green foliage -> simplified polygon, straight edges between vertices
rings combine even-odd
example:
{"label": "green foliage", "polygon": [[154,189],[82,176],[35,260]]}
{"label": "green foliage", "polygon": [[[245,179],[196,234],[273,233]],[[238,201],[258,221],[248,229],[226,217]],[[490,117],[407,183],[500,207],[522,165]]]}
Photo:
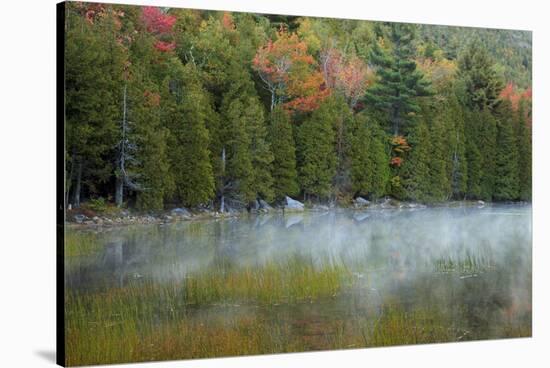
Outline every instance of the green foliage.
{"label": "green foliage", "polygon": [[531,128],[527,125],[528,103],[525,99],[524,101],[520,101],[519,108],[515,116],[517,131],[518,170],[519,188],[519,196],[522,201],[530,201],[532,194],[532,141]]}
{"label": "green foliage", "polygon": [[326,101],[299,127],[298,136],[298,143],[299,181],[302,189],[306,195],[313,195],[320,198],[327,198],[331,193],[331,186],[336,170],[336,154],[334,148],[334,125],[336,120],[340,118],[338,112],[335,108],[336,100],[331,98]]}
{"label": "green foliage", "polygon": [[501,104],[499,111],[499,120],[497,124],[498,129],[496,154],[495,163],[495,181],[494,200],[515,200],[519,198],[519,174],[518,167],[519,159],[516,138],[513,123],[514,115],[510,101],[506,101]]}
{"label": "green foliage", "polygon": [[276,199],[282,199],[286,195],[290,196],[298,194],[299,188],[297,181],[296,158],[296,151],[290,119],[287,112],[281,106],[277,106],[271,113],[268,138],[274,158],[272,175],[274,182],[273,188]]}
{"label": "green foliage", "polygon": [[[260,198],[269,201],[300,195],[340,199],[358,195],[376,198],[386,195],[420,201],[442,201],[454,199],[531,200],[531,121],[530,90],[531,74],[530,33],[524,32],[360,21],[177,9],[161,10],[163,20],[173,19],[176,23],[159,33],[146,25],[142,8],[125,5],[92,5],[85,3],[71,3],[67,5],[65,58],[66,118],[66,198],[77,208],[81,198],[113,198],[143,211],[161,211],[167,204],[193,206],[218,203],[225,197],[247,205]],[[253,61],[260,51],[270,50],[282,24],[293,41],[283,43],[279,63],[262,68],[287,95],[281,94],[274,105]],[[351,108],[331,79],[336,78],[357,94]],[[507,95],[503,89],[503,75],[508,83]]]}
{"label": "green foliage", "polygon": [[406,198],[415,201],[419,201],[423,202],[431,200],[430,191],[431,191],[430,184],[431,184],[430,169],[431,162],[430,155],[431,148],[430,139],[430,131],[425,121],[419,121],[416,125],[410,137],[410,143],[412,148],[403,166],[403,184]]}
{"label": "green foliage", "polygon": [[386,113],[394,136],[400,135],[400,129],[406,124],[411,122],[411,116],[421,110],[415,99],[419,96],[425,96],[431,94],[429,82],[423,79],[423,75],[416,67],[414,48],[415,26],[410,24],[393,23],[389,26],[390,30],[387,39],[391,44],[388,49],[378,43],[374,44],[370,57],[377,69],[378,78],[377,83],[367,90],[366,99],[373,107]]}
{"label": "green foliage", "polygon": [[380,127],[378,123],[375,119],[368,119],[365,114],[358,114],[356,117],[352,136],[351,153],[351,173],[352,185],[354,194],[361,195],[367,195],[372,198],[379,198],[385,194],[390,173],[389,160],[386,144],[386,135]]}
{"label": "green foliage", "polygon": [[174,177],[176,195],[182,203],[188,206],[195,206],[206,202],[214,196],[214,178],[210,161],[209,140],[209,133],[206,127],[206,118],[210,113],[210,103],[208,97],[201,88],[196,70],[191,64],[179,69],[172,79],[167,81],[165,95],[170,102],[166,102],[165,121],[171,133],[169,142],[169,151],[170,163]]}
{"label": "green foliage", "polygon": [[500,101],[498,97],[504,86],[502,78],[497,72],[494,64],[486,48],[481,45],[482,44],[478,41],[470,44],[468,48],[464,51],[458,60],[459,71],[458,76],[464,81],[467,94],[466,104],[472,109],[476,108],[480,110],[489,109],[494,109]]}

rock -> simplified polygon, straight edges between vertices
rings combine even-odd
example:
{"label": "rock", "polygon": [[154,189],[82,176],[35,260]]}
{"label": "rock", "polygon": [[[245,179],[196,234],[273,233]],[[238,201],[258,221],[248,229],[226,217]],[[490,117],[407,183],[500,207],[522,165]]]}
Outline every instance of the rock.
{"label": "rock", "polygon": [[186,209],[184,208],[176,208],[171,211],[171,215],[173,216],[184,217],[191,217],[191,213]]}
{"label": "rock", "polygon": [[477,203],[478,204],[478,208],[482,208],[485,207],[485,202],[481,200],[478,200]]}
{"label": "rock", "polygon": [[84,221],[88,219],[88,217],[82,214],[78,214],[74,215],[74,220],[78,223],[80,224],[84,222]]}
{"label": "rock", "polygon": [[129,216],[129,212],[126,210],[122,210],[120,213],[120,215],[124,217],[128,217]]}
{"label": "rock", "polygon": [[365,220],[370,217],[370,214],[365,212],[359,212],[361,213],[356,213],[353,215],[353,219],[358,222],[361,222]]}
{"label": "rock", "polygon": [[327,212],[330,210],[328,206],[324,205],[317,204],[312,207],[313,212],[314,211]]}
{"label": "rock", "polygon": [[265,201],[261,199],[258,201],[260,208],[260,209],[267,210],[272,210],[273,208]]}
{"label": "rock", "polygon": [[397,208],[401,208],[402,206],[400,202],[396,200],[389,198],[385,198],[381,204],[380,202],[380,207],[383,209]]}
{"label": "rock", "polygon": [[302,214],[296,214],[294,215],[293,215],[286,217],[285,226],[285,228],[290,228],[290,227],[301,223],[303,220],[304,219]]}
{"label": "rock", "polygon": [[285,208],[293,210],[303,211],[304,209],[304,204],[287,196],[285,198],[285,204],[286,202]]}
{"label": "rock", "polygon": [[370,201],[367,200],[361,197],[358,197],[354,199],[354,206],[357,208],[366,207],[370,205]]}
{"label": "rock", "polygon": [[169,221],[170,221],[174,218],[173,217],[169,215],[165,215],[164,218],[164,220]]}

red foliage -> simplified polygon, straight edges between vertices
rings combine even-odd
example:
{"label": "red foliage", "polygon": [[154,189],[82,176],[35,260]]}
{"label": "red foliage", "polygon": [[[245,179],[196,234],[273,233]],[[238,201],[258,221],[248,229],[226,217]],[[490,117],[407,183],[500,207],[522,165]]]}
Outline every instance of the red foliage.
{"label": "red foliage", "polygon": [[164,52],[170,51],[174,50],[176,45],[174,41],[170,42],[167,42],[159,40],[155,42],[154,47],[158,50]]}
{"label": "red foliage", "polygon": [[223,27],[227,30],[234,30],[235,28],[233,18],[230,12],[224,12],[222,18],[222,23]]}
{"label": "red foliage", "polygon": [[399,167],[403,163],[403,159],[400,157],[392,157],[390,163],[390,165]]}
{"label": "red foliage", "polygon": [[360,97],[363,96],[368,85],[368,71],[367,67],[363,61],[355,56],[346,60],[343,56],[340,51],[334,48],[328,48],[321,53],[321,60],[323,75],[326,83],[328,87],[339,91],[345,96],[351,108],[355,108]]}
{"label": "red foliage", "polygon": [[162,12],[158,7],[147,6],[143,7],[142,14],[142,20],[148,32],[158,35],[171,34],[173,31],[173,27],[176,21],[176,16],[168,15]]}
{"label": "red foliage", "polygon": [[160,106],[160,95],[157,93],[146,90],[143,95],[144,95],[146,102],[147,105],[149,106],[156,107]]}
{"label": "red foliage", "polygon": [[516,111],[518,110],[520,101],[523,99],[530,101],[532,98],[532,91],[530,87],[522,92],[518,91],[515,85],[510,81],[506,86],[501,92],[499,97],[504,100],[508,100],[512,103],[512,108]]}
{"label": "red foliage", "polygon": [[326,87],[322,74],[317,70],[315,60],[308,52],[307,44],[294,33],[290,33],[285,29],[281,27],[277,34],[277,39],[274,41],[270,40],[264,45],[259,48],[251,64],[268,88],[272,93],[283,94],[290,100],[285,104],[285,108],[292,110],[309,111],[316,109],[320,102],[331,93]]}

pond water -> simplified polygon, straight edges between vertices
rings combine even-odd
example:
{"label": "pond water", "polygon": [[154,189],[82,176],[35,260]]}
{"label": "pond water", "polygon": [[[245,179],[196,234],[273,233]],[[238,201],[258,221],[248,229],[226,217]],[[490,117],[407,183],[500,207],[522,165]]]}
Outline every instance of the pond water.
{"label": "pond water", "polygon": [[[72,243],[89,242],[93,244],[83,252],[65,257],[66,312],[68,328],[83,341],[69,347],[77,363],[115,362],[130,358],[113,352],[103,356],[85,351],[84,342],[89,345],[102,334],[88,334],[83,330],[94,324],[122,323],[121,319],[130,318],[137,335],[135,345],[142,347],[141,355],[132,355],[133,360],[164,359],[291,351],[528,336],[531,332],[531,207],[526,205],[500,205],[481,208],[437,208],[406,210],[337,210],[324,213],[316,212],[264,215],[218,220],[190,221],[164,225],[145,225],[95,230],[67,230]],[[207,350],[188,350],[185,342],[155,350],[143,348],[143,341],[167,325],[181,323],[215,331],[239,330],[248,347]],[[129,313],[118,310],[111,300],[121,298],[121,304],[139,303],[141,310]],[[269,332],[269,339],[261,334],[255,337],[243,332],[243,325]],[[98,312],[104,305],[105,313]]]}

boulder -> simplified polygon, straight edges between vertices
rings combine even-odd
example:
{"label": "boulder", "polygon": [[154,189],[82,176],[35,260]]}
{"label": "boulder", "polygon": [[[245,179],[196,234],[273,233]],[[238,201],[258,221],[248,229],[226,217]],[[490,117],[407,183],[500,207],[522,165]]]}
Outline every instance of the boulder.
{"label": "boulder", "polygon": [[370,201],[367,200],[362,197],[358,197],[354,199],[354,206],[357,208],[366,207],[370,205]]}
{"label": "boulder", "polygon": [[88,217],[82,214],[78,214],[74,215],[74,220],[78,223],[80,224],[84,222],[84,221],[88,219]]}
{"label": "boulder", "polygon": [[261,199],[258,201],[260,209],[268,210],[272,210],[273,208],[265,201]]}
{"label": "boulder", "polygon": [[313,211],[326,212],[330,210],[328,206],[319,204],[315,204],[317,205],[313,205],[313,207],[311,208]]}
{"label": "boulder", "polygon": [[285,198],[285,208],[288,209],[292,210],[303,211],[304,209],[304,204],[287,196]]}
{"label": "boulder", "polygon": [[187,209],[183,208],[176,208],[171,210],[171,215],[177,217],[191,217],[191,214]]}

